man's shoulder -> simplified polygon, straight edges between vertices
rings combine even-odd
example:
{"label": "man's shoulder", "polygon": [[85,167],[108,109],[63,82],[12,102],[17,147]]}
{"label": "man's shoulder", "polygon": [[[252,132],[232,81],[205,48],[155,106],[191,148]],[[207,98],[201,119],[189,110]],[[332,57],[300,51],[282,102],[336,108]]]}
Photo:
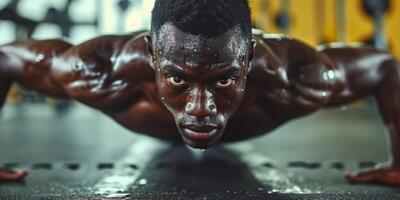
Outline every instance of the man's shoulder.
{"label": "man's shoulder", "polygon": [[136,90],[141,84],[150,80],[154,81],[154,74],[148,54],[146,53],[144,37],[144,32],[126,35],[113,35],[101,36],[85,42],[70,49],[70,51],[60,56],[56,57],[52,60],[53,68],[53,75],[65,89],[69,96],[94,107],[100,107],[97,102],[102,102],[102,99],[117,99],[124,98],[123,91],[128,93],[132,90]]}
{"label": "man's shoulder", "polygon": [[93,80],[101,78],[105,76],[112,77],[117,74],[123,74],[127,71],[131,72],[136,71],[144,65],[150,65],[150,61],[149,56],[146,50],[146,44],[144,38],[146,31],[141,31],[125,35],[106,35],[97,37],[72,47],[66,52],[58,56],[56,56],[51,60],[53,68],[57,74],[60,73],[61,75],[70,74],[77,79]]}
{"label": "man's shoulder", "polygon": [[84,68],[78,71],[100,71],[104,70],[109,72],[114,70],[111,68],[118,67],[122,67],[136,60],[136,58],[146,56],[146,43],[143,37],[148,33],[144,31],[140,31],[124,35],[105,35],[94,38],[72,47],[61,55],[54,58],[54,61],[61,61],[52,64],[66,64],[72,67],[80,65],[86,67],[74,67],[77,68]]}
{"label": "man's shoulder", "polygon": [[86,41],[77,45],[70,50],[76,55],[87,55],[94,56],[98,55],[103,56],[110,56],[123,51],[128,45],[132,45],[136,44],[136,46],[144,42],[144,36],[147,32],[142,31],[136,32],[128,34],[120,35],[105,35],[96,37],[92,39]]}

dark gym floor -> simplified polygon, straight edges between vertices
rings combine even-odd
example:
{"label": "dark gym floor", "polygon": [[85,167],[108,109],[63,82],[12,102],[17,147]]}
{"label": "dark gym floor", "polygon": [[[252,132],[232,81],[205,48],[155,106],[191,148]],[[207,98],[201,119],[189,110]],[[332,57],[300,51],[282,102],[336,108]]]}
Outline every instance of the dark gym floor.
{"label": "dark gym floor", "polygon": [[372,166],[376,163],[387,160],[387,146],[384,128],[375,110],[360,107],[343,110],[339,109],[325,110],[304,118],[291,122],[266,136],[242,142],[212,148],[204,152],[190,149],[185,146],[171,144],[129,132],[101,114],[81,105],[74,105],[66,114],[58,115],[46,104],[23,104],[18,106],[8,104],[3,111],[0,122],[0,162],[11,168],[27,169],[30,173],[24,183],[0,183],[0,199],[231,199],[400,199],[400,189],[368,185],[352,185],[347,183],[343,177],[345,172]]}

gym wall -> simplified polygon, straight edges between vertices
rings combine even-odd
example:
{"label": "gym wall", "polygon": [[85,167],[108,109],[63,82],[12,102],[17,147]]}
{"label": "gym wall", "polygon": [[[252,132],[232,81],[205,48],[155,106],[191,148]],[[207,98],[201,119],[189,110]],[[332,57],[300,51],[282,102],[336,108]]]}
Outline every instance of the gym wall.
{"label": "gym wall", "polygon": [[[341,0],[250,0],[253,14],[254,25],[270,33],[284,32],[277,24],[277,16],[282,13],[282,10],[287,9],[289,14],[290,21],[287,33],[293,37],[300,39],[314,46],[323,43],[340,41],[345,42],[365,42],[371,40],[374,36],[374,22],[373,18],[367,15],[363,8],[363,0],[343,0],[343,14],[341,14],[337,5]],[[400,33],[400,1],[396,0],[389,0],[390,8],[384,16],[384,32],[388,41],[388,49],[400,58],[400,39],[397,34]],[[340,24],[340,16],[344,19],[342,24]]]}

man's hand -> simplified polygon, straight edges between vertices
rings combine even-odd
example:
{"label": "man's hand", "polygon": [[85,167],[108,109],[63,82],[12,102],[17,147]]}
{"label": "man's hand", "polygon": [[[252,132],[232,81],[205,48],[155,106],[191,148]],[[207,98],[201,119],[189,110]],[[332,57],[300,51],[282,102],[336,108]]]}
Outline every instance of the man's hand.
{"label": "man's hand", "polygon": [[4,181],[13,182],[19,182],[23,181],[26,176],[28,175],[27,172],[23,171],[14,171],[8,170],[0,166],[0,182]]}
{"label": "man's hand", "polygon": [[391,167],[386,167],[376,168],[372,170],[367,171],[354,174],[350,173],[346,175],[346,178],[349,182],[357,184],[358,183],[382,184],[388,186],[399,187],[400,185],[400,167],[396,167],[390,166]]}

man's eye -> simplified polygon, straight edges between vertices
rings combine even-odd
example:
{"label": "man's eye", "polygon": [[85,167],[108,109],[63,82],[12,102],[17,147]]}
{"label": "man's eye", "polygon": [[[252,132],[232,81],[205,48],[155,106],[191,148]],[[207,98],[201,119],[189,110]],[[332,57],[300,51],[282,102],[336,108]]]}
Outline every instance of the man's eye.
{"label": "man's eye", "polygon": [[233,85],[234,83],[235,85],[235,80],[231,78],[227,79],[223,79],[216,82],[216,86],[219,87],[229,87]]}
{"label": "man's eye", "polygon": [[186,82],[184,79],[183,79],[179,77],[175,76],[171,77],[169,77],[168,80],[172,85],[177,86],[181,86],[187,83]]}

